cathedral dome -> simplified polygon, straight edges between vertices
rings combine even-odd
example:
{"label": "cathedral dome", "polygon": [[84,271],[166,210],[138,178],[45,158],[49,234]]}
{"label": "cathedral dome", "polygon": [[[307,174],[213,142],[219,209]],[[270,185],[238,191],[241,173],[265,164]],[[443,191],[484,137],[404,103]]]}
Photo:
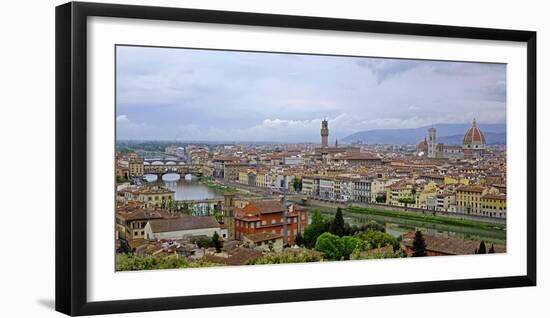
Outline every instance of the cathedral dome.
{"label": "cathedral dome", "polygon": [[464,136],[463,141],[463,145],[484,145],[486,144],[486,140],[484,135],[482,131],[477,127],[476,121],[474,118],[472,125],[472,127],[468,130]]}

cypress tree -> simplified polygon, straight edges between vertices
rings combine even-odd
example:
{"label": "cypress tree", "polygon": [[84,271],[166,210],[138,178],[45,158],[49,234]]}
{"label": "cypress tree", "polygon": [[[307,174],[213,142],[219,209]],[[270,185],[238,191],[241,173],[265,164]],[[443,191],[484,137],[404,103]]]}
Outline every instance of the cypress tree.
{"label": "cypress tree", "polygon": [[221,253],[222,243],[220,240],[219,236],[217,232],[215,232],[212,237],[212,243],[215,248],[217,253]]}
{"label": "cypress tree", "polygon": [[494,245],[492,243],[488,253],[495,253]]}
{"label": "cypress tree", "polygon": [[330,226],[330,233],[342,237],[345,233],[345,224],[341,208],[337,208],[337,211],[335,217],[332,222]]}
{"label": "cypress tree", "polygon": [[486,254],[486,247],[484,241],[481,241],[478,251],[478,254]]}
{"label": "cypress tree", "polygon": [[420,257],[427,256],[426,249],[426,245],[425,240],[421,232],[422,231],[416,231],[413,243],[413,257]]}
{"label": "cypress tree", "polygon": [[301,246],[303,242],[302,243],[303,239],[301,233],[302,232],[298,232],[295,238],[295,239],[294,243],[299,246]]}

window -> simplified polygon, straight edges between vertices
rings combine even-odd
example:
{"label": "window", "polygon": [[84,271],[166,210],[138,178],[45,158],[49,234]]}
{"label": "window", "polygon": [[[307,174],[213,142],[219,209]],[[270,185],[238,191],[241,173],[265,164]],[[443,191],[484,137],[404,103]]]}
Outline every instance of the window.
{"label": "window", "polygon": [[262,223],[264,225],[268,224],[267,223],[266,220],[263,220]]}
{"label": "window", "polygon": [[272,234],[276,234],[276,231],[274,230],[272,230]]}
{"label": "window", "polygon": [[285,230],[283,229],[281,229],[281,235],[285,235]]}
{"label": "window", "polygon": [[273,218],[271,224],[275,224],[276,222],[275,218],[274,220]]}

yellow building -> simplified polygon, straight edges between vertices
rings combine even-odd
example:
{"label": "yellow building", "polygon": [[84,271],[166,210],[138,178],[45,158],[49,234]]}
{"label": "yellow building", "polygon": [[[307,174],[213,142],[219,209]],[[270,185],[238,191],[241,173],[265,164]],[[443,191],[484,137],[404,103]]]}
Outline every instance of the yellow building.
{"label": "yellow building", "polygon": [[[437,190],[438,190],[437,186],[435,182],[430,182],[425,184],[423,190],[416,193],[416,207],[424,209],[435,209],[436,199],[438,194]],[[433,200],[429,202],[429,199],[433,199]]]}
{"label": "yellow building", "polygon": [[248,171],[245,169],[243,169],[239,171],[238,176],[238,182],[241,184],[247,185],[248,183]]}
{"label": "yellow building", "polygon": [[481,198],[482,210],[482,215],[492,217],[502,218],[506,218],[506,195],[500,194],[489,194],[491,193],[483,195]]}
{"label": "yellow building", "polygon": [[142,159],[138,158],[136,159],[130,159],[128,164],[130,176],[134,177],[140,177],[144,175],[144,163]]}
{"label": "yellow building", "polygon": [[134,205],[128,206],[117,207],[116,218],[116,228],[119,234],[120,238],[126,239],[130,244],[132,240],[145,239],[145,234],[144,229],[147,222],[154,219],[161,219],[167,217],[167,212],[163,210],[152,210],[139,208]]}
{"label": "yellow building", "polygon": [[444,183],[445,185],[452,184],[456,184],[469,185],[469,180],[466,178],[455,178],[447,176],[445,176],[444,179]]}
{"label": "yellow building", "polygon": [[493,188],[488,188],[480,186],[459,186],[456,191],[456,196],[457,212],[466,214],[483,215],[483,208],[482,197],[487,194],[495,194],[499,191]]}
{"label": "yellow building", "polygon": [[160,207],[169,208],[171,201],[175,201],[175,191],[166,188],[155,186],[150,187],[145,187],[137,190],[137,200],[145,203],[146,207]]}
{"label": "yellow building", "polygon": [[266,174],[265,172],[261,172],[259,171],[256,176],[256,187],[261,187],[261,188],[265,187],[266,183]]}
{"label": "yellow building", "polygon": [[416,204],[415,195],[415,190],[412,184],[405,184],[399,183],[401,184],[394,184],[388,187],[387,186],[386,199],[386,204],[401,206],[411,206]]}

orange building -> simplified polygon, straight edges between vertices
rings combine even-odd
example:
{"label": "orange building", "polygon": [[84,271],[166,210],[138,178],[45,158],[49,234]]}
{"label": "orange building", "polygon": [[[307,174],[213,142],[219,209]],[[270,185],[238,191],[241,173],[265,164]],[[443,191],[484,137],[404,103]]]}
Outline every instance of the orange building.
{"label": "orange building", "polygon": [[272,200],[267,201],[250,201],[247,205],[242,208],[234,208],[235,222],[235,238],[239,240],[243,239],[244,235],[250,234],[267,233],[282,235],[284,243],[293,244],[298,233],[302,234],[308,223],[307,209],[296,205],[292,205],[285,209],[280,201]]}

